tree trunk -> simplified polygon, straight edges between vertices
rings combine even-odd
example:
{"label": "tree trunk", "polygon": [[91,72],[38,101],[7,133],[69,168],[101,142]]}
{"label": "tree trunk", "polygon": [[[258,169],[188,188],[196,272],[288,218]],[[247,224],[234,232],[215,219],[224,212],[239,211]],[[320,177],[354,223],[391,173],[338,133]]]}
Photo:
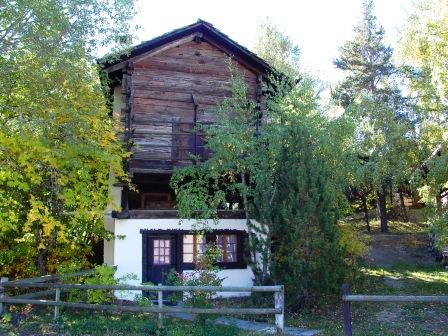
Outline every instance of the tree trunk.
{"label": "tree trunk", "polygon": [[401,189],[399,192],[400,202],[402,210],[403,215],[403,219],[407,222],[409,221],[409,219],[406,208],[405,204],[404,199],[403,191]]}
{"label": "tree trunk", "polygon": [[38,269],[41,276],[46,275],[46,266],[45,266],[48,254],[48,249],[44,249],[38,253],[37,264]]}
{"label": "tree trunk", "polygon": [[436,209],[438,213],[439,211],[439,214],[442,210],[443,205],[442,202],[442,198],[441,193],[438,193],[436,196]]}
{"label": "tree trunk", "polygon": [[[52,232],[46,247],[40,251],[39,252],[37,258],[37,265],[40,275],[44,275],[48,273],[46,267],[48,255],[55,245],[58,234],[58,228],[53,228]],[[41,236],[40,232],[37,236],[40,241]]]}
{"label": "tree trunk", "polygon": [[391,182],[390,184],[390,201],[392,209],[394,209],[394,205],[393,190],[393,186]]}
{"label": "tree trunk", "polygon": [[387,217],[386,200],[386,196],[383,188],[381,192],[377,192],[377,204],[380,222],[380,231],[384,233],[388,233],[388,221]]}
{"label": "tree trunk", "polygon": [[416,193],[413,189],[412,191],[412,197],[411,195],[412,199],[412,205],[413,207],[417,207],[418,205],[419,200],[417,192]]}
{"label": "tree trunk", "polygon": [[364,214],[364,219],[366,223],[366,227],[368,232],[371,232],[370,224],[369,220],[369,216],[367,202],[367,198],[364,194],[362,197],[361,195],[362,206]]}

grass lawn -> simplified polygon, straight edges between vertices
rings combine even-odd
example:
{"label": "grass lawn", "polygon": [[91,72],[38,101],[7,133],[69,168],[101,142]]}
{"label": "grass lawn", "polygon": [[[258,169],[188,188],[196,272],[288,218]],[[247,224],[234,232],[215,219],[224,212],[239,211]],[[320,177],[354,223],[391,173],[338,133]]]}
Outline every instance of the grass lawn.
{"label": "grass lawn", "polygon": [[[352,303],[353,335],[448,335],[448,304],[410,303]],[[362,271],[365,277],[365,284],[353,292],[363,294],[420,295],[448,295],[448,272],[440,268],[440,266],[417,267],[407,264],[399,264],[389,267],[364,267]],[[324,306],[319,310],[312,313],[300,313],[292,314],[287,318],[287,323],[292,325],[323,330],[323,335],[342,335],[342,309],[340,303]]]}
{"label": "grass lawn", "polygon": [[32,309],[27,308],[21,309],[24,314],[20,316],[21,320],[15,327],[11,320],[12,315],[8,315],[0,321],[0,335],[36,336],[40,335],[51,336],[61,335],[122,336],[136,335],[179,336],[249,336],[253,334],[242,332],[231,326],[214,325],[212,322],[204,326],[195,325],[194,323],[172,318],[165,318],[163,329],[159,330],[156,328],[157,322],[155,314],[124,313],[112,313],[96,311],[78,311],[66,309],[62,311],[61,317],[56,324],[53,320],[53,310],[45,308],[36,308]]}
{"label": "grass lawn", "polygon": [[[371,221],[372,233],[366,236],[370,247],[361,270],[362,280],[351,292],[355,294],[427,295],[448,295],[448,270],[443,269],[441,265],[435,262],[433,256],[428,253],[426,237],[427,226],[425,222],[423,210],[409,210],[410,222],[390,221],[390,234],[379,234],[379,222],[375,220]],[[448,335],[448,304],[414,303],[358,303],[352,303],[353,335]],[[303,313],[299,312],[288,315],[287,324],[322,330],[322,335],[342,335],[342,311],[341,302],[326,305],[311,313]],[[354,226],[359,232],[365,232],[365,222],[358,220],[352,220],[341,224]]]}

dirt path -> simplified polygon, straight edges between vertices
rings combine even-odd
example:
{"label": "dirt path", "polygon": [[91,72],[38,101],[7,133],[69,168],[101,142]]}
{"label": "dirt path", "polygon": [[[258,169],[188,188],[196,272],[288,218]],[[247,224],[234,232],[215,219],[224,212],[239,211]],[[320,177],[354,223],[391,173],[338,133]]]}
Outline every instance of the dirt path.
{"label": "dirt path", "polygon": [[379,234],[371,234],[370,246],[364,258],[367,263],[371,265],[382,266],[390,266],[401,263],[414,265],[418,266],[423,265],[436,265],[436,262],[433,255],[428,250],[428,238],[426,234],[407,233],[399,234]]}

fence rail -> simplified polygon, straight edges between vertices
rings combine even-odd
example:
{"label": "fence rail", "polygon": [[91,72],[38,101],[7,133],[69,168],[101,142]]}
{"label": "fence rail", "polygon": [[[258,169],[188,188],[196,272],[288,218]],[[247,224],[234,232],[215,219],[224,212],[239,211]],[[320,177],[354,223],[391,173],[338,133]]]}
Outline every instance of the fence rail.
{"label": "fence rail", "polygon": [[[158,313],[158,324],[161,328],[163,321],[163,314],[178,313],[205,314],[221,314],[225,315],[236,314],[250,314],[254,315],[275,314],[275,326],[277,335],[283,335],[284,329],[284,286],[232,286],[170,286],[160,285],[156,286],[138,285],[96,285],[74,284],[50,283],[48,281],[60,280],[58,276],[48,276],[44,279],[40,278],[26,279],[10,281],[6,278],[1,278],[0,287],[0,314],[5,311],[4,304],[27,304],[45,306],[54,306],[54,318],[58,320],[59,314],[59,308],[64,307],[94,310],[125,311],[135,312]],[[163,292],[199,292],[270,292],[274,293],[274,308],[204,308],[163,306]],[[116,290],[157,292],[157,305],[148,307],[116,305],[92,304],[77,302],[71,302],[61,301],[61,291],[74,289],[83,290]],[[6,288],[44,288],[48,290],[32,293],[24,294],[10,297],[6,296]],[[37,300],[36,297],[52,295],[56,295],[54,300]],[[93,273],[90,271],[85,273],[76,273],[76,275],[83,275]]]}
{"label": "fence rail", "polygon": [[422,296],[400,295],[351,295],[350,292],[349,285],[345,283],[342,287],[343,315],[344,323],[344,336],[352,336],[352,327],[351,308],[350,303],[353,302],[429,302],[448,303],[448,296]]}

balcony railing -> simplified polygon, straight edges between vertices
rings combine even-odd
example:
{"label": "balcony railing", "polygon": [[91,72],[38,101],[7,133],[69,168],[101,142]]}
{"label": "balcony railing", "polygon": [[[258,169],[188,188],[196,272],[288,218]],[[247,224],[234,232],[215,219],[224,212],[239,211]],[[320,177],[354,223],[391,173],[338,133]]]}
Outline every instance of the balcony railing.
{"label": "balcony railing", "polygon": [[132,157],[129,163],[129,171],[134,172],[157,171],[170,171],[177,167],[191,165],[193,161],[193,157],[198,157],[204,160],[208,158],[210,153],[205,144],[204,135],[198,131],[198,125],[213,124],[209,122],[184,121],[179,118],[174,118],[170,121],[143,119],[133,120],[132,127],[129,136],[131,147]]}

